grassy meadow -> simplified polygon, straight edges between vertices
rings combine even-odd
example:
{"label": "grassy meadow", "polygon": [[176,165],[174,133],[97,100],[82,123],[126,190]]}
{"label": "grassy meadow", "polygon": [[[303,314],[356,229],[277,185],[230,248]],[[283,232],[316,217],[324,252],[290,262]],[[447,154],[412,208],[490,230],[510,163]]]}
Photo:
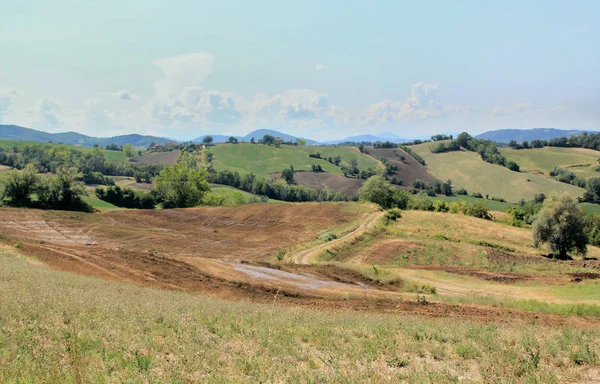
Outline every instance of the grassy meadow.
{"label": "grassy meadow", "polygon": [[596,328],[583,329],[569,326],[548,326],[512,320],[496,324],[449,318],[431,319],[414,316],[346,311],[329,311],[242,302],[139,287],[52,270],[33,260],[24,259],[5,246],[0,252],[0,293],[2,300],[0,344],[0,383],[35,382],[73,383],[106,382],[396,382],[426,383],[435,382],[583,382],[596,378],[600,361],[600,331]]}
{"label": "grassy meadow", "polygon": [[501,148],[500,151],[507,159],[515,161],[520,167],[522,171],[531,173],[540,172],[547,175],[556,165],[576,174],[578,176],[586,178],[600,176],[600,174],[592,169],[598,164],[600,156],[600,152],[595,150],[580,148],[568,148],[547,147],[542,148],[519,150],[508,148]]}
{"label": "grassy meadow", "polygon": [[280,172],[291,165],[297,170],[311,170],[311,164],[319,164],[326,172],[341,174],[340,168],[323,159],[310,158],[309,154],[318,152],[324,157],[334,157],[338,155],[342,158],[342,162],[348,163],[353,159],[357,160],[360,168],[378,167],[377,161],[359,152],[356,148],[348,147],[307,147],[283,145],[279,148],[260,144],[241,143],[239,144],[219,144],[207,150],[214,155],[213,162],[216,169],[227,169],[244,173],[253,173],[257,175],[265,175],[271,173]]}
{"label": "grassy meadow", "polygon": [[509,202],[517,202],[521,199],[531,200],[535,194],[540,193],[547,194],[552,191],[565,193],[574,198],[583,195],[584,189],[568,184],[559,182],[542,175],[530,174],[511,171],[504,167],[487,163],[475,152],[459,151],[437,154],[431,153],[430,149],[431,143],[425,143],[410,147],[424,158],[431,173],[442,180],[451,179],[454,186],[465,188],[469,193],[478,192],[492,196],[504,198]]}

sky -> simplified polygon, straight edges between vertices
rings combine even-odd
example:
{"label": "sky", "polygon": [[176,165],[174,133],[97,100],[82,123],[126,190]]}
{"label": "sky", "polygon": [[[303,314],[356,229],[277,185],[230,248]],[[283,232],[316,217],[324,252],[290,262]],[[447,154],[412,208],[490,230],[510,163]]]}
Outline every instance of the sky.
{"label": "sky", "polygon": [[74,131],[99,137],[130,133],[150,134],[185,140],[206,134],[243,135],[255,129],[268,128],[319,141],[359,134],[391,132],[403,138],[425,137],[438,133],[468,132],[475,134],[494,129],[549,127],[567,129],[600,130],[600,1],[531,1],[352,1],[290,1],[110,0],[96,1],[66,0],[0,0],[0,124],[14,124],[51,132]]}

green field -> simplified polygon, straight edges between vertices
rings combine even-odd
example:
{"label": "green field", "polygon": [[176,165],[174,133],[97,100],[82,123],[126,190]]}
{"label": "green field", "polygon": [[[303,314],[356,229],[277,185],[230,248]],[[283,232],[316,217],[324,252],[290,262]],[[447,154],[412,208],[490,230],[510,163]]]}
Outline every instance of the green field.
{"label": "green field", "polygon": [[442,180],[451,179],[454,186],[465,188],[470,193],[477,192],[503,198],[510,202],[516,202],[522,199],[531,200],[535,194],[542,193],[548,194],[553,191],[561,193],[566,193],[572,197],[581,197],[585,190],[569,184],[559,182],[542,175],[529,174],[511,171],[504,167],[487,163],[475,152],[460,151],[437,154],[430,153],[431,142],[410,147],[425,159],[429,171],[435,176]]}
{"label": "green field", "polygon": [[101,211],[106,211],[123,209],[114,205],[99,199],[94,195],[90,193],[90,195],[86,196],[82,196],[82,200],[86,203],[95,208]]}
{"label": "green field", "polygon": [[486,203],[490,211],[494,211],[505,212],[507,208],[515,205],[510,203],[504,202],[500,202],[491,200],[487,200],[484,198],[477,198],[470,196],[437,196],[431,199],[436,200],[442,200],[448,202],[457,202],[464,201],[469,204],[476,202],[482,202]]}
{"label": "green field", "polygon": [[600,174],[592,169],[597,165],[600,157],[600,152],[595,150],[579,148],[568,148],[546,147],[544,148],[528,149],[518,150],[507,148],[502,148],[501,153],[509,160],[515,161],[520,167],[523,172],[540,172],[547,174],[556,166],[558,166],[572,172],[581,177],[586,178],[600,176]]}
{"label": "green field", "polygon": [[271,203],[280,203],[281,201],[269,199],[265,197],[265,202],[258,196],[251,193],[227,186],[215,185],[211,185],[210,190],[205,199],[216,201],[214,199],[216,196],[221,203],[220,205],[228,206],[262,202]]}
{"label": "green field", "polygon": [[300,147],[283,145],[279,148],[260,144],[240,143],[242,144],[219,144],[208,149],[214,156],[213,163],[216,169],[227,169],[244,173],[253,173],[259,175],[265,175],[271,173],[280,172],[291,165],[297,170],[310,170],[312,164],[319,164],[327,172],[341,174],[340,168],[322,159],[310,158],[309,154],[318,152],[324,157],[334,157],[338,155],[342,158],[342,163],[348,163],[353,159],[357,159],[360,169],[379,166],[377,161],[359,152],[356,148],[348,147]]}

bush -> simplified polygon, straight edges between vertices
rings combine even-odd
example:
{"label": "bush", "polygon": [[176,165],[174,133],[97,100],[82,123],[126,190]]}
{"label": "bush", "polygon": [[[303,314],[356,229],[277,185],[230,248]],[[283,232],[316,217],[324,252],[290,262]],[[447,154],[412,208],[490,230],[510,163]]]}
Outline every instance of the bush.
{"label": "bush", "polygon": [[402,217],[401,212],[401,210],[396,208],[392,208],[386,212],[382,218],[382,223],[385,227],[386,226],[390,225],[392,222],[396,222],[398,219]]}
{"label": "bush", "polygon": [[468,194],[467,190],[463,188],[460,188],[455,191],[456,196],[457,195],[464,195],[464,196],[468,195]]}
{"label": "bush", "polygon": [[477,198],[483,198],[483,195],[482,194],[478,192],[474,192],[472,195],[472,197]]}
{"label": "bush", "polygon": [[333,232],[327,232],[319,236],[318,237],[319,240],[326,241],[326,242],[337,239],[337,235]]}
{"label": "bush", "polygon": [[484,202],[474,202],[474,203],[467,205],[465,212],[466,215],[489,220],[492,218],[489,214],[488,208],[486,203]]}
{"label": "bush", "polygon": [[516,162],[512,161],[508,161],[506,164],[506,168],[507,168],[512,171],[519,172],[520,172],[520,168],[518,164]]}
{"label": "bush", "polygon": [[435,200],[433,206],[433,210],[436,212],[448,212],[449,210],[449,206],[445,201],[441,200]]}

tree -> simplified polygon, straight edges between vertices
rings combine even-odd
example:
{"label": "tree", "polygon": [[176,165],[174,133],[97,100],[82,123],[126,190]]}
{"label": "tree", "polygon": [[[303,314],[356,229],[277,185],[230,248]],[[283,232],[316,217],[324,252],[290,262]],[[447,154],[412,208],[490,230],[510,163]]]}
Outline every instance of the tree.
{"label": "tree", "polygon": [[252,144],[255,144],[256,142],[254,137],[252,137],[250,141]]}
{"label": "tree", "polygon": [[155,190],[158,197],[163,203],[163,207],[168,208],[177,208],[192,207],[200,204],[206,192],[210,191],[208,183],[208,174],[204,168],[196,169],[190,168],[184,163],[177,163],[177,164],[164,168],[155,179]]}
{"label": "tree", "polygon": [[233,144],[237,144],[238,143],[238,139],[235,137],[231,136],[230,138],[229,136],[228,142]]}
{"label": "tree", "polygon": [[128,143],[123,146],[122,150],[125,154],[127,158],[130,158],[134,156],[135,154],[135,149],[132,144]]}
{"label": "tree", "polygon": [[394,204],[394,196],[396,189],[382,176],[373,176],[368,179],[358,191],[360,200],[363,200],[375,203],[386,209],[392,208]]}
{"label": "tree", "polygon": [[359,151],[362,153],[364,153],[364,145],[363,143],[359,143],[358,146]]}
{"label": "tree", "polygon": [[272,145],[275,141],[275,137],[271,135],[267,134],[263,136],[262,143],[266,145]]}
{"label": "tree", "polygon": [[566,195],[552,195],[545,199],[541,209],[535,219],[532,226],[533,238],[533,244],[536,247],[545,242],[550,253],[556,255],[562,259],[566,259],[569,252],[575,250],[581,254],[585,254],[587,250],[588,238],[584,232],[585,220],[583,213],[578,207],[575,201]]}
{"label": "tree", "polygon": [[202,141],[203,143],[203,144],[207,145],[211,145],[213,142],[213,137],[209,135],[207,136],[205,136]]}
{"label": "tree", "polygon": [[517,142],[514,140],[510,140],[508,144],[509,147],[514,149],[515,148],[517,147]]}
{"label": "tree", "polygon": [[306,144],[306,140],[301,138],[296,138],[296,140],[295,141],[298,146],[305,146]]}
{"label": "tree", "polygon": [[520,169],[519,165],[515,162],[511,160],[506,163],[506,168],[507,168],[512,171],[519,172],[520,170]]}
{"label": "tree", "polygon": [[281,176],[289,185],[293,180],[294,178],[294,174],[292,170],[288,168],[287,168],[282,171]]}
{"label": "tree", "polygon": [[4,184],[4,197],[10,198],[9,204],[15,206],[29,206],[31,203],[31,195],[36,189],[40,180],[36,170],[33,164],[29,163],[22,172],[15,170],[11,171],[6,178]]}

